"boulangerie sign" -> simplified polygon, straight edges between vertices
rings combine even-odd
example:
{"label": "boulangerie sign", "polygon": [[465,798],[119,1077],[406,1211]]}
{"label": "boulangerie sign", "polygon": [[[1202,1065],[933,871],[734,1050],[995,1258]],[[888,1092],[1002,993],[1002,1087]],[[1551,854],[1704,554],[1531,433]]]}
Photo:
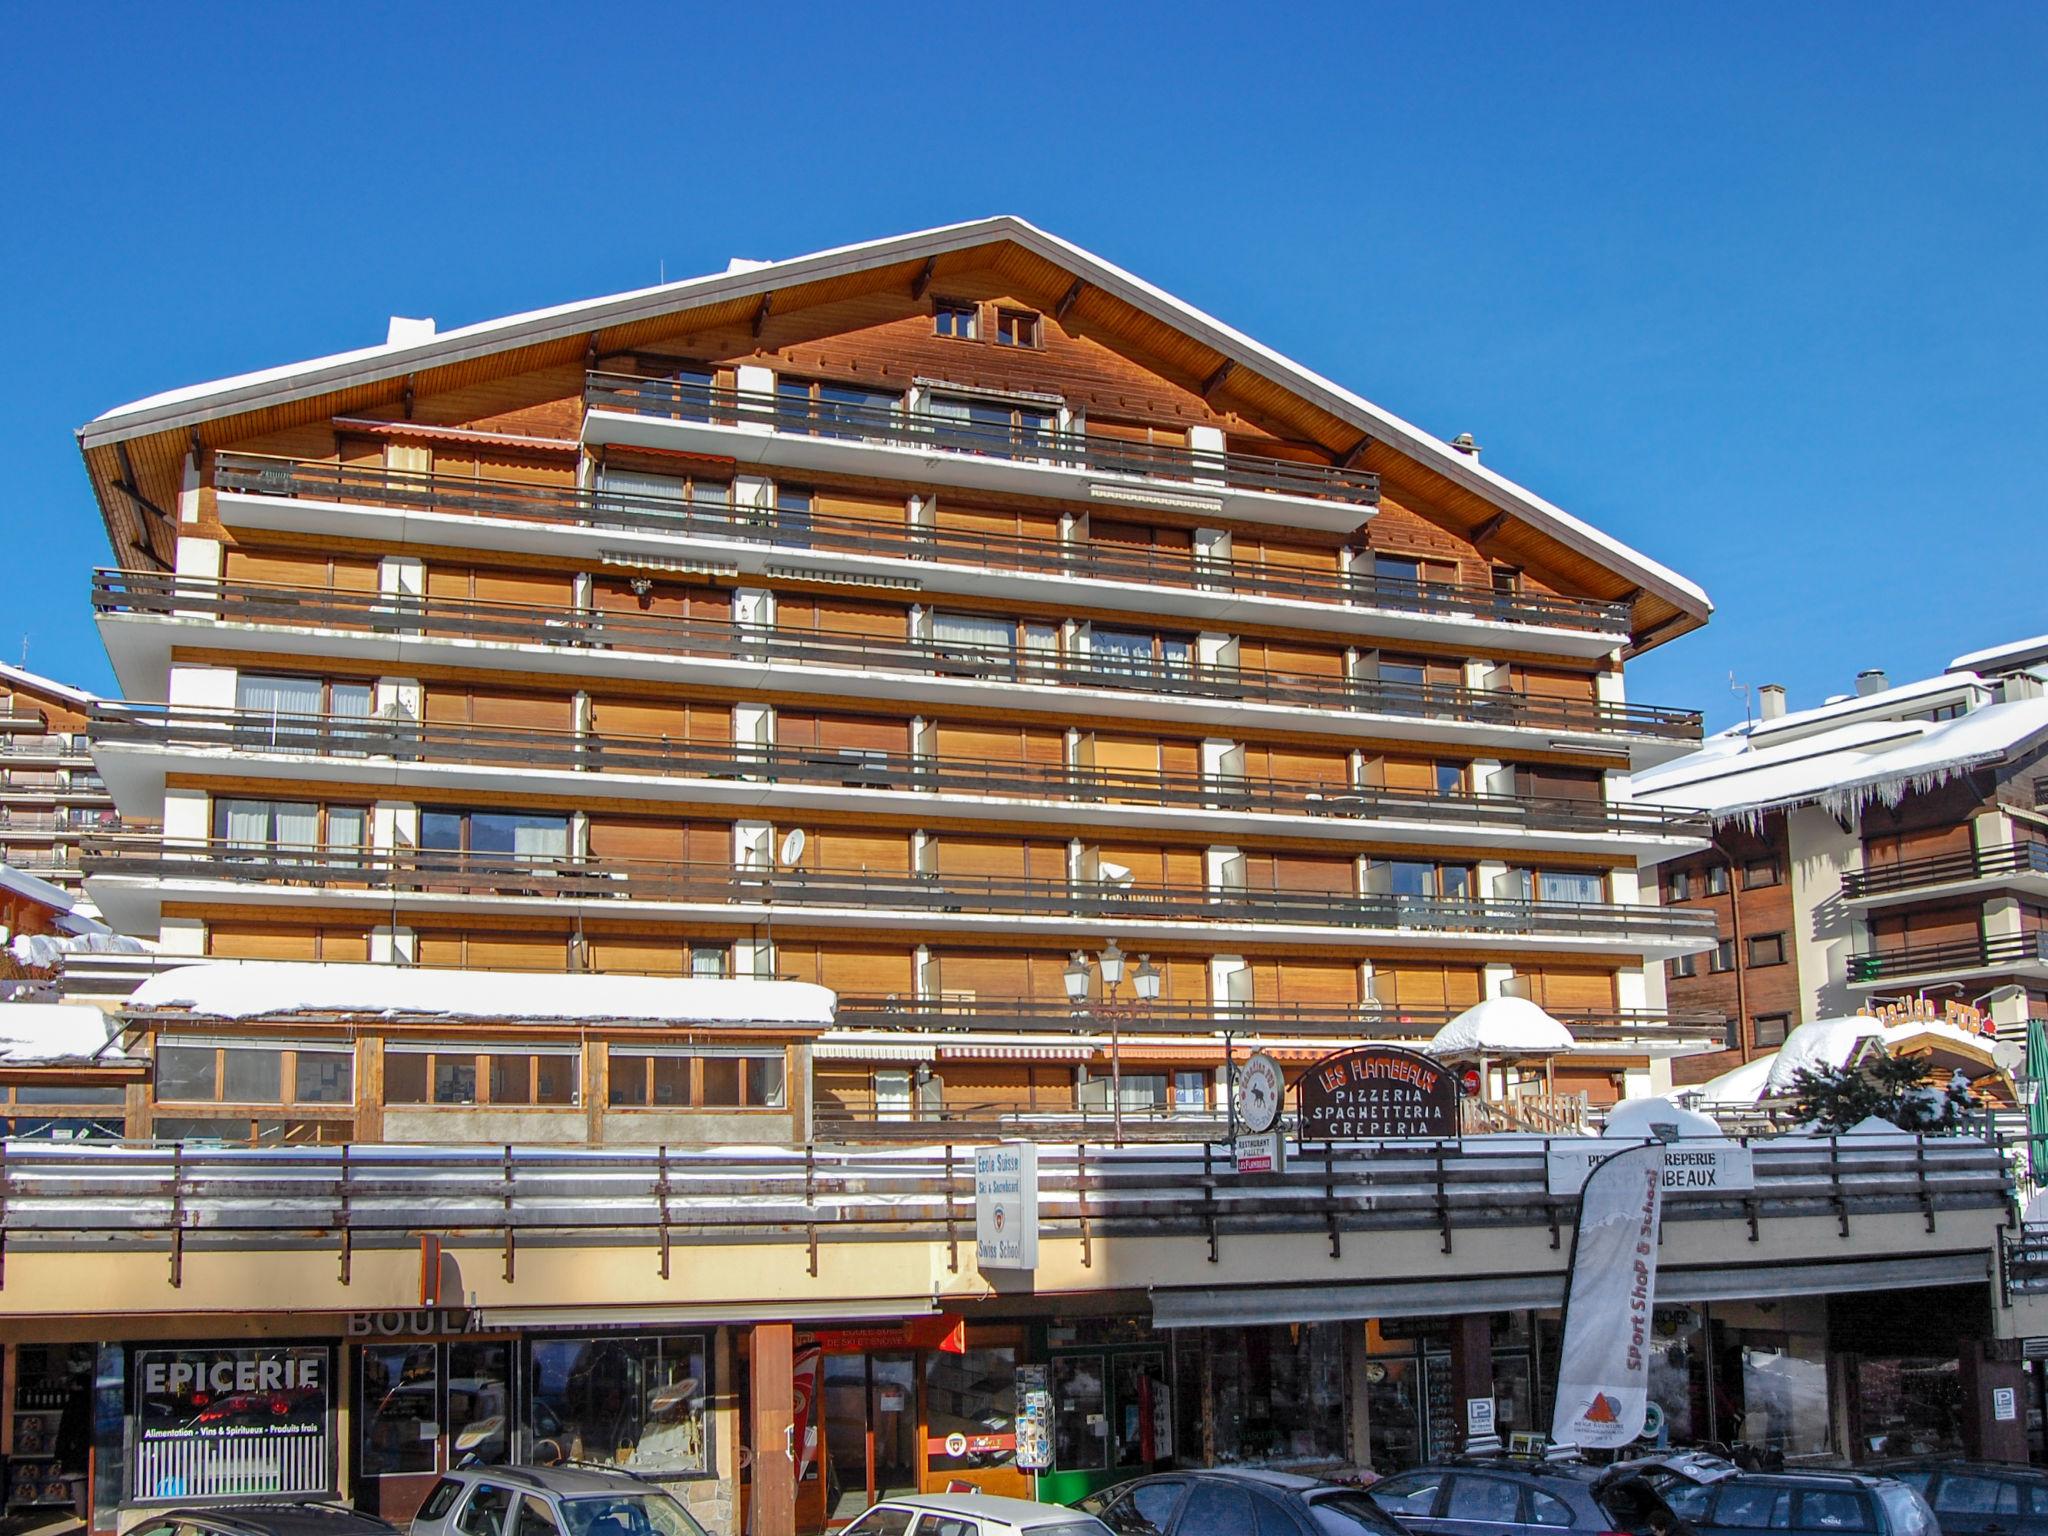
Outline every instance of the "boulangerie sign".
{"label": "boulangerie sign", "polygon": [[1568,1277],[1552,1431],[1553,1443],[1589,1449],[1615,1449],[1629,1444],[1643,1432],[1648,1402],[1647,1382],[1666,1148],[1653,1144],[1624,1149],[1596,1165],[1583,1188]]}

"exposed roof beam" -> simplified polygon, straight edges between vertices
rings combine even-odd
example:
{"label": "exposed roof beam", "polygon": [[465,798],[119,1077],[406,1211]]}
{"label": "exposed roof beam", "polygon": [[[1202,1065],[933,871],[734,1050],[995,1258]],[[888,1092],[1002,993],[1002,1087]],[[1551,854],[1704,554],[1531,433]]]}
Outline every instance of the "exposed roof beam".
{"label": "exposed roof beam", "polygon": [[1237,365],[1233,359],[1225,359],[1203,382],[1198,392],[1205,401],[1231,377]]}
{"label": "exposed roof beam", "polygon": [[1356,444],[1337,461],[1336,467],[1341,470],[1347,470],[1356,466],[1370,448],[1373,440],[1368,433],[1360,437]]}
{"label": "exposed roof beam", "polygon": [[1086,285],[1084,280],[1076,277],[1054,308],[1053,316],[1056,322],[1063,321],[1081,295]]}
{"label": "exposed roof beam", "polygon": [[922,300],[928,291],[935,274],[937,257],[933,256],[927,259],[912,284],[911,293],[913,300]]}
{"label": "exposed roof beam", "polygon": [[757,340],[761,335],[772,310],[773,291],[763,293],[751,323],[751,334]]}
{"label": "exposed roof beam", "polygon": [[1470,536],[1471,542],[1475,545],[1485,542],[1501,531],[1510,519],[1510,513],[1501,510],[1474,529]]}

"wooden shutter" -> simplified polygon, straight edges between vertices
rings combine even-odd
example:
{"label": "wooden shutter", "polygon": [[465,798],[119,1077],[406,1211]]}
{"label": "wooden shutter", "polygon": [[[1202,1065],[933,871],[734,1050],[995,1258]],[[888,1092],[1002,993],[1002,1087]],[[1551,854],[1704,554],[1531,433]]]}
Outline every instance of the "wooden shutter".
{"label": "wooden shutter", "polygon": [[594,733],[608,738],[681,741],[691,739],[692,711],[689,705],[664,701],[629,699],[592,699],[591,726]]}
{"label": "wooden shutter", "polygon": [[1513,670],[1520,690],[1531,697],[1552,698],[1592,703],[1596,696],[1595,680],[1592,674],[1555,669],[1518,666]]}
{"label": "wooden shutter", "polygon": [[283,553],[229,548],[225,564],[225,578],[230,581],[260,583],[326,589],[329,585],[329,559],[324,555]]}
{"label": "wooden shutter", "polygon": [[715,588],[658,582],[644,595],[634,592],[629,577],[602,577],[592,583],[592,606],[600,612],[714,622],[730,621],[731,593]]}
{"label": "wooden shutter", "polygon": [[948,994],[971,994],[978,999],[1011,999],[1031,997],[1031,963],[1028,954],[1010,951],[963,951],[934,955],[932,971],[939,991]]}
{"label": "wooden shutter", "polygon": [[1097,732],[1093,738],[1094,767],[1100,771],[1148,775],[1157,775],[1161,766],[1161,749],[1157,738],[1113,735]]}
{"label": "wooden shutter", "polygon": [[910,835],[900,832],[863,832],[847,829],[831,828],[813,832],[803,862],[805,868],[817,872],[856,873],[865,872],[884,875],[903,875],[909,872]]}
{"label": "wooden shutter", "polygon": [[1539,968],[1517,968],[1518,977],[1527,977],[1531,999],[1552,1013],[1575,1011],[1607,1012],[1616,1008],[1617,986],[1615,973],[1606,970],[1545,965]]}
{"label": "wooden shutter", "polygon": [[1356,868],[1353,860],[1339,856],[1325,856],[1290,853],[1277,853],[1270,856],[1272,889],[1300,893],[1353,894],[1357,888]]}
{"label": "wooden shutter", "polygon": [[237,959],[311,960],[318,958],[317,930],[309,928],[282,928],[273,924],[215,920],[207,924],[207,948],[209,955]]}
{"label": "wooden shutter", "polygon": [[471,717],[475,724],[566,732],[573,729],[573,701],[566,697],[529,694],[502,694],[476,690],[470,697]]}
{"label": "wooden shutter", "polygon": [[1604,798],[1603,776],[1596,770],[1563,768],[1547,765],[1537,764],[1518,767],[1517,776],[1529,795],[1544,798],[1597,802]]}
{"label": "wooden shutter", "polygon": [[1263,771],[1274,780],[1340,787],[1349,786],[1349,755],[1341,752],[1322,752],[1287,746],[1275,746],[1261,750],[1265,760]]}
{"label": "wooden shutter", "polygon": [[850,519],[901,528],[907,523],[907,507],[904,499],[862,495],[836,490],[818,490],[813,497],[813,513],[819,516]]}
{"label": "wooden shutter", "polygon": [[1273,1002],[1355,1006],[1360,996],[1359,964],[1351,961],[1286,958],[1278,961],[1273,978]]}
{"label": "wooden shutter", "polygon": [[908,722],[903,720],[835,714],[814,716],[816,746],[830,750],[885,751],[899,755],[907,752],[909,744]]}
{"label": "wooden shutter", "polygon": [[506,571],[479,567],[474,573],[472,592],[477,600],[553,608],[566,608],[571,602],[573,591],[571,577],[561,574]]}
{"label": "wooden shutter", "polygon": [[846,995],[911,996],[913,991],[913,957],[907,949],[891,950],[837,946],[819,946],[812,958],[818,983]]}
{"label": "wooden shutter", "polygon": [[964,837],[945,835],[938,838],[935,845],[937,868],[941,877],[988,877],[1021,878],[1028,872],[1027,846],[1019,839]]}
{"label": "wooden shutter", "polygon": [[678,976],[686,974],[685,945],[680,939],[625,936],[592,935],[588,938],[591,968],[600,972]]}

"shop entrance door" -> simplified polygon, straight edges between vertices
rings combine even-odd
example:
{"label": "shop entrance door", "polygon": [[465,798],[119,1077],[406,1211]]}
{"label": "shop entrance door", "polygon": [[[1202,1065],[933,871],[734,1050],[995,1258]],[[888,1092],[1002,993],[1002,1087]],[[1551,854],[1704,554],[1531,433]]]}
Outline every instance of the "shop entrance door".
{"label": "shop entrance door", "polygon": [[845,1525],[878,1500],[919,1491],[917,1355],[905,1353],[826,1354],[821,1367],[827,1488],[825,1504],[827,1529]]}
{"label": "shop entrance door", "polygon": [[409,1521],[441,1472],[458,1463],[499,1463],[508,1460],[512,1419],[510,1341],[364,1343],[358,1351],[356,1408],[356,1505],[401,1525]]}

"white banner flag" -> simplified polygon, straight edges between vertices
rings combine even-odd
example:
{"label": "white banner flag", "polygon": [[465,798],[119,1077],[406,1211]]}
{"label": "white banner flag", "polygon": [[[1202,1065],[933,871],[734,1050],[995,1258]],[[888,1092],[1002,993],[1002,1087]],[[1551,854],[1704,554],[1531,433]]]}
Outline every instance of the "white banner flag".
{"label": "white banner flag", "polygon": [[1663,1182],[1664,1146],[1657,1144],[1628,1148],[1595,1166],[1583,1189],[1568,1278],[1552,1432],[1552,1443],[1599,1450],[1626,1446],[1642,1433],[1646,1415],[1648,1365]]}

